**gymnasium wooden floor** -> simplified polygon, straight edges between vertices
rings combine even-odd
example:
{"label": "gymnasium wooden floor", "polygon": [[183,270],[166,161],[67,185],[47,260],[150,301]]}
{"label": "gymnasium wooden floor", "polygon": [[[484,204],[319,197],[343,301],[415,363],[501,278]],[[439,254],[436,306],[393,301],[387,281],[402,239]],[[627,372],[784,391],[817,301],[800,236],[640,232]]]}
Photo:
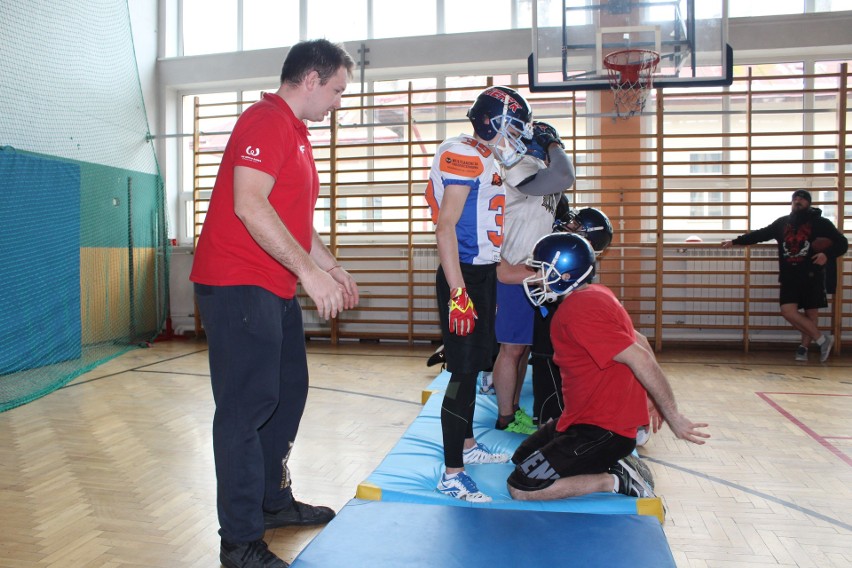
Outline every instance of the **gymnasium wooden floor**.
{"label": "gymnasium wooden floor", "polygon": [[[0,567],[42,567],[218,567],[218,543],[210,428],[213,410],[209,385],[206,343],[178,339],[128,353],[83,376],[53,394],[0,415]],[[676,440],[667,429],[653,438],[642,452],[649,461],[668,510],[664,530],[679,567],[799,566],[824,568],[852,566],[852,355],[835,357],[827,363],[795,364],[791,350],[746,354],[736,352],[668,350],[658,355],[687,417],[710,423],[711,441],[700,447]],[[352,498],[358,484],[370,474],[419,412],[421,391],[438,372],[424,365],[432,346],[406,347],[383,344],[343,344],[309,343],[312,382],[308,405],[291,463],[297,498],[338,508]],[[320,529],[277,529],[266,534],[272,550],[291,561]]]}

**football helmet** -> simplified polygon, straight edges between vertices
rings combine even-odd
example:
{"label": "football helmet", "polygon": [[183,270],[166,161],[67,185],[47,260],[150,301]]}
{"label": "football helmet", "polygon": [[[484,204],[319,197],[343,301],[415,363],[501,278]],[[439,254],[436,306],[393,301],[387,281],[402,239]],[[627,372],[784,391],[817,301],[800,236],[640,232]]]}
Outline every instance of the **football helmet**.
{"label": "football helmet", "polygon": [[497,158],[504,166],[509,167],[519,161],[528,149],[521,138],[532,139],[532,110],[524,98],[511,88],[500,86],[486,88],[479,94],[467,113],[469,119],[477,136],[486,142]]}
{"label": "football helmet", "polygon": [[553,227],[554,232],[565,232],[578,234],[586,238],[591,244],[596,254],[600,254],[612,241],[613,229],[609,218],[601,211],[595,208],[589,207],[570,211],[565,215],[561,217],[557,214]]}
{"label": "football helmet", "polygon": [[534,157],[539,159],[544,162],[546,162],[548,155],[546,150],[539,144],[533,139],[523,139],[522,141],[526,147],[526,154]]}
{"label": "football helmet", "polygon": [[[573,213],[568,196],[564,193],[562,193],[555,207],[553,230],[556,231],[557,227],[560,223],[568,223],[572,217]],[[562,233],[567,231],[558,231]]]}
{"label": "football helmet", "polygon": [[532,255],[527,265],[536,271],[536,274],[525,279],[523,283],[526,294],[532,303],[537,306],[554,301],[561,296],[567,296],[582,284],[591,281],[595,273],[595,254],[590,243],[584,238],[576,234],[568,233],[552,233],[539,239],[534,247]]}
{"label": "football helmet", "polygon": [[551,143],[555,142],[564,148],[564,144],[561,140],[559,134],[553,126],[543,121],[533,121],[532,126],[532,138],[522,140],[527,147],[526,154],[533,156],[545,162],[548,157],[547,149]]}

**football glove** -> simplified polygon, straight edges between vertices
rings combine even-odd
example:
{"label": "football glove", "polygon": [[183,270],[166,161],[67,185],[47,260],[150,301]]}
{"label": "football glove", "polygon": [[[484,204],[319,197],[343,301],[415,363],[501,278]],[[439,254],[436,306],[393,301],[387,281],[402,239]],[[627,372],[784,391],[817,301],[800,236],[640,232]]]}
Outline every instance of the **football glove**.
{"label": "football glove", "polygon": [[554,127],[544,122],[534,121],[533,124],[533,140],[541,146],[546,152],[552,143],[556,143],[564,149],[564,144],[560,138],[558,133]]}
{"label": "football glove", "polygon": [[449,331],[455,335],[466,336],[473,332],[475,325],[475,321],[478,317],[472,301],[469,297],[464,287],[451,289],[451,298],[449,302]]}

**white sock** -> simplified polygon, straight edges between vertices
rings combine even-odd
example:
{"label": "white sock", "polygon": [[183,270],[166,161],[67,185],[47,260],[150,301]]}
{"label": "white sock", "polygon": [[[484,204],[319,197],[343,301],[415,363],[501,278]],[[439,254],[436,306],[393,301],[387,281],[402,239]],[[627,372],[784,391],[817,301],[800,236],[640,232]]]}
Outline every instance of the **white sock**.
{"label": "white sock", "polygon": [[819,338],[820,339],[815,340],[815,342],[818,346],[822,346],[825,343],[826,339],[825,335],[823,334],[821,334]]}
{"label": "white sock", "polygon": [[612,492],[614,493],[618,493],[620,482],[619,478],[615,474],[611,474],[614,480],[614,484]]}

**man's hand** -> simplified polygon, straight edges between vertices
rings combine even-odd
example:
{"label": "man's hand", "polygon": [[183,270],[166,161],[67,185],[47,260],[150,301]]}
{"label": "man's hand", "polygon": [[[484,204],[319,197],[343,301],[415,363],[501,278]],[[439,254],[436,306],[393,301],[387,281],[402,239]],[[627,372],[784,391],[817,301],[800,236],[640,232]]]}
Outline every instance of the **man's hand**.
{"label": "man's hand", "polygon": [[449,332],[463,337],[469,335],[474,329],[475,325],[475,321],[478,317],[472,301],[469,297],[464,287],[451,289],[451,298],[449,302]]}
{"label": "man's hand", "polygon": [[343,297],[343,309],[353,309],[359,302],[359,291],[354,279],[348,272],[339,265],[336,265],[327,271],[342,287]]}
{"label": "man's hand", "polygon": [[315,303],[319,316],[324,320],[335,317],[345,308],[344,287],[337,282],[335,278],[321,269],[317,267],[307,275],[303,275],[300,279],[303,288],[307,294]]}
{"label": "man's hand", "polygon": [[708,428],[708,423],[693,423],[687,418],[678,412],[673,415],[664,418],[676,437],[700,445],[706,442],[701,438],[710,438],[709,434],[698,430],[698,428]]}
{"label": "man's hand", "polygon": [[731,248],[733,243],[732,242],[731,240],[723,240],[721,243],[721,247],[727,249],[727,248]]}

